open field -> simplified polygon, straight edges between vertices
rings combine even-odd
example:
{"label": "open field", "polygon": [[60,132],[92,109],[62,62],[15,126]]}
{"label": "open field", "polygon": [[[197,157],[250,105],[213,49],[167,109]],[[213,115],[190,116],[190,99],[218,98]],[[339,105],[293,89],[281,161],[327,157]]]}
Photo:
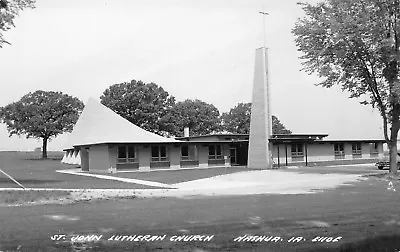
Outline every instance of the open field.
{"label": "open field", "polygon": [[[66,188],[64,189],[79,188],[87,189],[92,188],[119,188],[123,189],[154,188],[148,186],[136,184],[119,182],[117,181],[108,181],[96,178],[79,176],[57,173],[56,170],[61,169],[66,169],[77,168],[72,165],[61,164],[60,159],[40,160],[40,153],[10,152],[0,152],[0,168],[27,188]],[[0,188],[15,188],[20,187],[0,172]]]}

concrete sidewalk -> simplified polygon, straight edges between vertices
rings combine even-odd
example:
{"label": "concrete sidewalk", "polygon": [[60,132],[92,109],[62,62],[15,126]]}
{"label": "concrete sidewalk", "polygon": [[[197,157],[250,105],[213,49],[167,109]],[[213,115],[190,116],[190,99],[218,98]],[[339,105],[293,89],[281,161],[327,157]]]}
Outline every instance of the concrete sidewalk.
{"label": "concrete sidewalk", "polygon": [[312,193],[318,190],[329,189],[367,179],[361,175],[347,174],[309,174],[291,173],[274,170],[264,170],[262,171],[251,171],[219,176],[207,179],[203,179],[175,184],[178,189],[175,193],[183,195],[240,195],[263,194],[299,194]]}

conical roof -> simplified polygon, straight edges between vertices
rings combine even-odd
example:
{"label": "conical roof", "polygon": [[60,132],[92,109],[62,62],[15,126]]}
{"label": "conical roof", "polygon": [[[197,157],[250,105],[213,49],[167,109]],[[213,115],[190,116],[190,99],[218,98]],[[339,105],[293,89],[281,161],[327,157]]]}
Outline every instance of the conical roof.
{"label": "conical roof", "polygon": [[65,149],[69,149],[75,146],[89,145],[107,143],[161,143],[182,142],[175,139],[163,137],[145,130],[135,125],[100,103],[91,98],[90,98],[87,103],[74,128],[65,146]]}

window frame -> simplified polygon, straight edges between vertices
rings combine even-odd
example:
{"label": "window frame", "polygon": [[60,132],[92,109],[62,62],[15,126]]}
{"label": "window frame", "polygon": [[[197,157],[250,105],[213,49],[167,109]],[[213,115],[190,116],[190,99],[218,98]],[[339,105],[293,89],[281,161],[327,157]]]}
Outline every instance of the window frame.
{"label": "window frame", "polygon": [[[189,160],[189,145],[182,145],[181,148],[181,160],[185,161]],[[183,155],[183,148],[187,148],[187,155]]]}
{"label": "window frame", "polygon": [[[138,162],[137,149],[135,145],[118,145],[117,148],[117,164],[127,164],[136,163]],[[125,148],[125,157],[120,157],[120,148]],[[129,151],[133,149],[133,156],[129,154],[132,154],[132,152]]]}
{"label": "window frame", "polygon": [[[182,145],[181,146],[181,152],[180,150],[181,157],[181,161],[198,161],[198,153],[197,146],[195,145],[188,144],[184,144]],[[187,155],[183,155],[183,148],[187,148]],[[193,148],[192,150],[194,155],[191,156],[191,148]]]}
{"label": "window frame", "polygon": [[370,153],[370,157],[375,157],[375,158],[379,156],[379,143],[375,142],[376,143],[369,143]]}
{"label": "window frame", "polygon": [[373,154],[379,154],[379,143],[370,143],[370,153]]}
{"label": "window frame", "polygon": [[[151,162],[168,162],[169,160],[168,149],[166,145],[152,145],[151,148]],[[156,146],[157,150],[158,156],[153,156],[153,148],[155,148]],[[162,148],[165,148],[165,156],[162,156]]]}
{"label": "window frame", "polygon": [[[360,142],[353,142],[352,145],[352,153],[353,157],[361,157],[362,155],[362,143]],[[357,146],[356,147],[356,148],[353,147]]]}
{"label": "window frame", "polygon": [[[300,143],[292,143],[291,146],[291,157],[294,158],[300,158],[304,157],[304,144]],[[295,151],[292,150],[295,149]],[[294,147],[296,148],[293,148]]]}
{"label": "window frame", "polygon": [[[223,152],[223,148],[222,144],[213,144],[208,146],[208,160],[223,160],[224,158]],[[214,147],[214,151],[211,153],[210,147]],[[218,148],[219,146],[219,150],[220,154],[218,154]]]}
{"label": "window frame", "polygon": [[[343,143],[334,143],[334,154],[335,158],[340,159],[346,158],[345,157],[345,144]],[[343,148],[340,148],[341,147]]]}

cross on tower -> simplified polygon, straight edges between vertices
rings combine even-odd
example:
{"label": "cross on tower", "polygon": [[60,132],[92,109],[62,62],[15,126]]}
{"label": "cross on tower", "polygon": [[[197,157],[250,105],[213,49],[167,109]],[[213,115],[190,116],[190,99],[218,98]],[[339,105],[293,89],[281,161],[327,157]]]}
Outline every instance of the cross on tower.
{"label": "cross on tower", "polygon": [[269,15],[269,13],[262,11],[258,12],[263,15],[263,35],[264,43],[264,47],[266,47],[266,39],[265,24],[265,16],[268,15]]}

